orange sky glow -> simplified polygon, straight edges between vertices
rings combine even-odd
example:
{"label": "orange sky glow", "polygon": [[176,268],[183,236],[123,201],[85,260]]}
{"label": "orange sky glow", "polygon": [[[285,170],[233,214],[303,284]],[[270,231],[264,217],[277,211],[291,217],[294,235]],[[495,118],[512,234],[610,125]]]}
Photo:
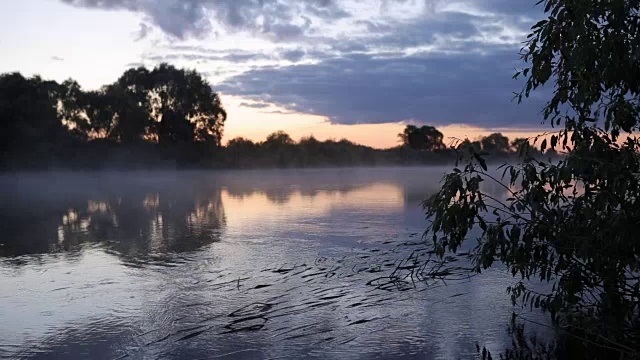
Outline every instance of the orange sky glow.
{"label": "orange sky glow", "polygon": [[[280,130],[285,131],[296,141],[303,137],[312,135],[319,140],[333,139],[338,140],[345,138],[356,143],[377,148],[389,148],[399,145],[398,134],[402,132],[406,124],[402,122],[392,123],[345,125],[341,124],[333,124],[324,117],[316,115],[289,112],[284,109],[276,107],[261,109],[257,109],[240,106],[245,100],[239,97],[222,95],[221,99],[228,113],[228,118],[225,126],[223,144],[236,137],[243,137],[255,141],[263,141],[268,134]],[[469,139],[474,140],[495,132],[500,132],[511,139],[522,137],[528,138],[540,134],[541,130],[495,129],[478,127],[458,124],[437,127],[445,136],[444,144],[449,144],[457,139]]]}

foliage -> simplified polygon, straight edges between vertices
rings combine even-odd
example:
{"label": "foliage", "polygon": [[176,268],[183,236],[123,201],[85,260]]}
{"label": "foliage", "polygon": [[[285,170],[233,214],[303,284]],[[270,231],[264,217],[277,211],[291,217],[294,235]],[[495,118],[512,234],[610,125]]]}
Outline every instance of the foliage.
{"label": "foliage", "polygon": [[51,81],[44,81],[40,77],[26,78],[18,73],[0,74],[0,162],[9,164],[20,163],[24,166],[33,167],[32,158],[49,159],[61,154],[61,148],[55,148],[57,143],[67,144],[71,140],[60,120],[56,108],[59,99],[63,94],[59,85]]}
{"label": "foliage", "polygon": [[[315,167],[352,166],[363,165],[367,166],[388,165],[452,164],[456,159],[456,150],[444,148],[432,151],[424,149],[414,149],[408,146],[400,146],[389,149],[377,149],[357,144],[345,139],[337,141],[331,140],[320,141],[312,136],[304,137],[297,142],[281,130],[268,135],[264,142],[256,142],[243,138],[236,138],[229,141],[223,151],[223,156],[226,166],[236,168],[265,167]],[[498,154],[501,159],[518,156],[510,151]]]}
{"label": "foliage", "polygon": [[[143,67],[128,69],[114,82],[95,90],[85,90],[73,79],[58,83],[36,77],[28,79],[19,74],[5,74],[0,77],[0,120],[4,130],[0,136],[0,169],[43,168],[124,168],[227,167],[231,168],[364,166],[395,165],[447,164],[455,162],[455,151],[443,145],[443,135],[437,128],[408,126],[404,132],[407,143],[390,149],[378,149],[356,144],[346,139],[320,141],[312,136],[302,138],[298,143],[282,130],[272,133],[261,143],[241,138],[231,139],[225,147],[221,142],[226,114],[217,95],[203,78],[194,71],[179,69],[163,63],[152,70]],[[474,142],[481,151],[482,143],[494,143],[495,134]],[[498,154],[500,158],[515,155],[509,150]]]}
{"label": "foliage", "polygon": [[98,91],[84,93],[74,81],[68,81],[62,84],[68,88],[67,96],[62,103],[62,108],[68,121],[76,127],[85,131],[90,138],[106,138],[125,144],[137,143],[144,140],[166,144],[202,142],[208,142],[215,146],[219,146],[226,114],[222,107],[218,96],[202,76],[191,70],[178,69],[168,64],[162,64],[150,71],[143,67],[129,69],[114,83],[103,87]]}
{"label": "foliage", "polygon": [[[499,133],[494,133],[473,142],[467,139],[461,141],[457,144],[457,148],[463,152],[471,152],[491,154],[504,154],[512,152],[514,148],[510,145],[509,138]],[[519,144],[523,144],[529,141],[527,139],[515,139]],[[531,155],[533,155],[532,151]]]}
{"label": "foliage", "polygon": [[222,136],[222,129],[227,116],[221,105],[218,95],[214,93],[210,84],[194,71],[179,70],[172,66],[162,63],[151,72],[151,85],[147,98],[150,99],[152,114],[155,114],[155,124],[158,124],[157,135],[160,142],[174,143],[179,142],[209,142],[219,147]]}
{"label": "foliage", "polygon": [[510,151],[509,139],[505,136],[500,133],[494,133],[486,137],[481,140],[482,150],[491,153],[505,153]]}
{"label": "foliage", "polygon": [[512,141],[511,142],[511,148],[516,150],[521,149],[525,146],[528,146],[529,144],[529,140],[526,138],[517,138]]}
{"label": "foliage", "polygon": [[401,134],[398,135],[404,145],[413,149],[417,149],[431,151],[440,150],[446,147],[443,142],[443,134],[434,127],[430,126],[423,126],[419,128],[413,125],[408,125]]}
{"label": "foliage", "polygon": [[68,80],[60,84],[53,81],[44,81],[38,77],[28,79],[17,73],[0,75],[0,119],[3,129],[0,139],[0,149],[3,155],[0,165],[7,168],[37,167],[67,164],[71,161],[87,164],[112,162],[112,156],[121,150],[132,153],[131,163],[137,155],[140,163],[148,163],[148,155],[153,155],[150,147],[156,147],[155,156],[174,160],[181,165],[197,164],[205,158],[211,161],[215,152],[221,145],[222,132],[226,115],[219,98],[210,85],[202,76],[194,71],[181,69],[166,64],[162,64],[151,70],[142,67],[129,69],[116,81],[95,91],[84,91],[75,80]]}
{"label": "foliage", "polygon": [[[502,181],[488,170],[483,156],[471,147],[465,153],[468,164],[445,176],[443,188],[425,202],[426,215],[434,221],[427,232],[440,254],[458,250],[473,228],[479,227],[480,233],[473,257],[477,272],[499,261],[522,280],[509,289],[514,301],[549,312],[558,323],[580,333],[585,342],[610,349],[617,355],[636,356],[640,345],[640,240],[636,233],[640,222],[639,143],[633,133],[638,130],[640,105],[640,41],[640,2],[636,0],[584,1],[562,0],[539,1],[548,17],[534,25],[522,52],[522,57],[527,66],[514,76],[525,76],[526,84],[516,100],[523,101],[534,90],[546,84],[553,84],[553,96],[543,110],[544,118],[560,130],[539,138],[541,151],[559,148],[569,153],[560,161],[543,161],[527,158],[518,164],[502,166]],[[493,197],[482,190],[484,181],[496,182],[505,188],[506,198]],[[529,278],[551,283],[551,290],[539,293],[526,285]],[[522,152],[527,143],[518,141]]]}

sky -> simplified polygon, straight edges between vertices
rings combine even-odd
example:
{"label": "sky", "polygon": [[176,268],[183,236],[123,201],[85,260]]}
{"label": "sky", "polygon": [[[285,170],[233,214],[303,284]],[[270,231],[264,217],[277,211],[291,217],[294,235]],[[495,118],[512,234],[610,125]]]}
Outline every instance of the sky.
{"label": "sky", "polygon": [[210,81],[228,113],[224,136],[225,140],[240,136],[259,141],[275,130],[284,130],[295,139],[310,135],[322,140],[346,138],[358,143],[380,148],[398,145],[398,134],[406,124],[437,126],[448,140],[479,137],[493,132],[501,132],[510,137],[535,135],[544,129],[540,112],[546,98],[543,90],[519,105],[512,101],[513,93],[522,89],[522,82],[511,78],[523,64],[518,54],[531,26],[544,15],[536,0],[21,0],[0,2],[0,73],[18,71],[26,75],[36,74],[59,81],[72,78],[89,90],[115,81],[127,68],[143,65],[150,68],[162,62],[197,70]]}

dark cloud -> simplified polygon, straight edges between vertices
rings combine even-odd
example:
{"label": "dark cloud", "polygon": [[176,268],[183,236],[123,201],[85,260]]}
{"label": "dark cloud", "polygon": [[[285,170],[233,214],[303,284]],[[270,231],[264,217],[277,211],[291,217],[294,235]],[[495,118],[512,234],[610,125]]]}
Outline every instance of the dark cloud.
{"label": "dark cloud", "polygon": [[469,3],[478,8],[491,12],[513,15],[524,16],[538,17],[542,10],[540,5],[535,6],[539,1],[531,0],[457,0],[456,3]]}
{"label": "dark cloud", "polygon": [[260,60],[267,60],[272,58],[264,54],[256,53],[248,54],[246,53],[242,54],[236,53],[232,53],[227,55],[222,56],[222,59],[228,61],[236,63],[246,62]]}
{"label": "dark cloud", "polygon": [[349,14],[332,0],[304,0],[300,1],[282,0],[60,0],[73,6],[111,10],[125,10],[145,14],[149,21],[171,36],[182,39],[189,37],[203,37],[211,31],[214,25],[220,25],[232,31],[248,31],[253,33],[265,35],[273,40],[280,41],[301,36],[308,30],[311,24],[310,16],[328,20],[333,20],[349,16]]}
{"label": "dark cloud", "polygon": [[[496,0],[482,1],[456,1],[465,4],[468,10],[435,11],[411,20],[388,19],[357,21],[367,32],[337,39],[311,38],[309,43],[322,43],[327,46],[322,50],[312,48],[280,51],[280,58],[295,61],[305,56],[314,59],[318,63],[283,67],[256,68],[227,80],[218,85],[218,89],[226,93],[245,96],[258,101],[269,101],[292,111],[316,114],[328,117],[332,122],[345,124],[391,122],[409,120],[440,125],[459,123],[492,127],[509,126],[531,126],[539,123],[539,110],[543,104],[538,100],[533,99],[520,106],[512,102],[513,91],[518,91],[521,85],[511,79],[515,67],[521,66],[517,54],[520,42],[518,34],[532,25],[528,22],[540,12],[531,4],[514,3],[510,0]],[[429,52],[406,51],[430,46]],[[398,1],[388,0],[384,6],[388,8]]]}
{"label": "dark cloud", "polygon": [[280,52],[279,55],[280,58],[283,59],[293,62],[296,62],[301,60],[306,54],[305,50],[299,49],[294,49],[290,50],[285,50]]}
{"label": "dark cloud", "polygon": [[517,54],[511,51],[497,50],[491,55],[471,54],[453,57],[444,55],[417,55],[393,59],[378,59],[364,55],[356,57],[327,60],[318,64],[290,66],[277,69],[254,70],[218,84],[217,89],[228,94],[244,96],[259,101],[265,99],[289,110],[326,116],[333,122],[342,124],[394,122],[407,120],[442,125],[460,123],[490,127],[507,126],[531,126],[539,123],[539,111],[543,103],[538,100],[532,99],[519,106],[512,101],[514,91],[520,90],[521,84],[512,79],[513,69],[518,65]]}
{"label": "dark cloud", "polygon": [[[347,0],[59,0],[65,3],[80,7],[111,10],[125,10],[140,13],[146,16],[149,21],[166,33],[176,38],[199,37],[205,36],[217,25],[232,31],[246,31],[256,34],[261,34],[275,41],[284,41],[298,38],[311,32],[313,18],[328,22],[353,17],[346,9]],[[515,17],[521,20],[540,14],[540,7],[535,8],[535,0],[424,0],[427,9],[438,9],[444,4],[457,5],[476,10],[483,16],[489,14]],[[364,25],[369,33],[390,32],[397,30],[384,20],[355,20],[355,24]],[[396,4],[416,3],[416,0],[382,0],[378,12],[383,15]],[[468,32],[465,23],[453,23],[447,31],[458,32]],[[434,20],[446,13],[440,12]],[[440,21],[442,26],[447,27],[447,23]],[[417,18],[425,17],[416,13]]]}
{"label": "dark cloud", "polygon": [[[233,75],[217,85],[217,90],[227,94],[244,96],[259,103],[243,103],[247,107],[262,108],[265,102],[279,105],[288,111],[310,113],[325,116],[335,123],[377,123],[410,120],[439,125],[461,123],[491,127],[512,126],[531,127],[539,123],[542,100],[532,99],[519,106],[512,102],[513,92],[520,90],[521,84],[511,79],[515,68],[522,66],[517,55],[525,33],[541,15],[541,8],[535,6],[535,0],[379,0],[366,15],[350,12],[348,4],[364,4],[359,0],[60,0],[73,5],[93,8],[126,10],[144,14],[146,22],[177,38],[201,37],[218,28],[231,32],[244,32],[278,44],[278,48],[255,52],[244,50],[217,50],[199,46],[175,45],[144,57],[145,61],[158,62],[165,61],[226,62]],[[408,6],[412,4],[423,5],[423,11],[394,17],[394,6]],[[275,65],[280,59],[298,63],[294,66]]]}
{"label": "dark cloud", "polygon": [[331,46],[331,49],[339,53],[344,53],[363,52],[368,51],[369,47],[361,42],[357,40],[353,41],[345,40],[345,41],[333,43]]}

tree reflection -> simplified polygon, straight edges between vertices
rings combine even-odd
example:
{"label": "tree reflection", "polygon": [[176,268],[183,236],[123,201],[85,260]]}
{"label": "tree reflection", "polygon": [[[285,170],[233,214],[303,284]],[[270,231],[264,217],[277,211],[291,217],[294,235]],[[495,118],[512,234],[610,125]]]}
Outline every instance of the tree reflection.
{"label": "tree reflection", "polygon": [[[439,174],[427,182],[409,172],[397,175],[384,169],[376,170],[353,170],[347,173],[333,169],[321,170],[296,171],[196,172],[174,173],[168,172],[144,173],[35,174],[0,178],[0,257],[10,257],[31,254],[60,253],[71,257],[85,246],[97,246],[121,256],[130,258],[161,257],[167,254],[194,251],[219,240],[226,225],[222,196],[246,200],[245,206],[256,210],[256,206],[266,206],[258,211],[273,211],[269,206],[277,205],[281,210],[302,198],[316,201],[305,205],[310,209],[321,209],[324,205],[332,204],[348,194],[356,197],[348,201],[358,207],[369,205],[378,208],[388,207],[395,200],[403,202],[402,195],[397,200],[398,191],[404,193],[404,207],[419,207],[421,200],[438,184]],[[390,186],[366,190],[374,184]]]}
{"label": "tree reflection", "polygon": [[2,239],[1,256],[14,256],[54,252],[71,252],[79,249],[86,244],[96,244],[125,257],[161,256],[166,254],[193,251],[219,240],[225,224],[225,216],[219,188],[192,189],[176,188],[146,192],[141,189],[131,189],[116,191],[108,190],[105,195],[77,194],[71,199],[46,199],[36,196],[29,199],[18,199],[21,203],[5,204],[0,211],[2,218],[8,221],[1,221]]}

